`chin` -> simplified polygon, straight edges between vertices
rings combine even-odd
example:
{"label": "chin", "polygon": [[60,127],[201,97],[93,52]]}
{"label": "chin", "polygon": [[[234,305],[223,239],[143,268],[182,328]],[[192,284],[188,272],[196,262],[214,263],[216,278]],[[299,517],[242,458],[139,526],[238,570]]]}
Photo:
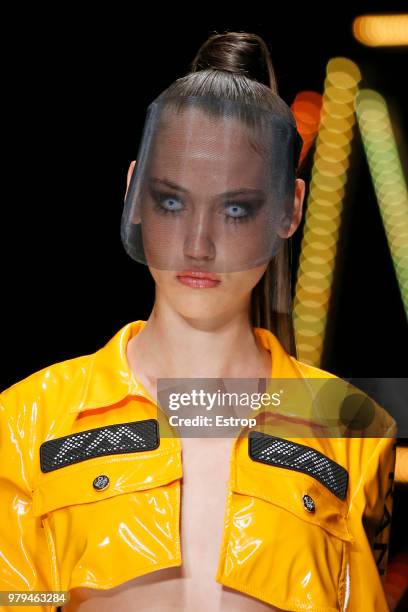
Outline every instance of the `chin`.
{"label": "chin", "polygon": [[[189,296],[183,295],[172,296],[172,302],[174,309],[184,317],[194,319],[208,319],[220,316],[229,309],[227,304],[220,303],[219,297],[215,295],[209,296],[197,295]],[[207,290],[192,290],[202,293]]]}
{"label": "chin", "polygon": [[229,287],[228,291],[221,285],[217,287],[200,289],[186,287],[177,282],[177,286],[168,287],[169,291],[166,292],[167,298],[171,303],[173,309],[180,313],[184,317],[198,320],[200,319],[209,321],[216,319],[223,319],[232,315],[239,307],[242,296],[233,288]]}

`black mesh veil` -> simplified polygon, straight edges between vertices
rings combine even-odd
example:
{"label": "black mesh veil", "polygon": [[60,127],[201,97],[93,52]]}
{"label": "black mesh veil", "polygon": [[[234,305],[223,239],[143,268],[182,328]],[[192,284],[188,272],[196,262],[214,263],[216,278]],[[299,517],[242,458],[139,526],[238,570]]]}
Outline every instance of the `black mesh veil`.
{"label": "black mesh veil", "polygon": [[294,124],[287,119],[287,106],[285,112],[269,111],[252,104],[209,96],[161,96],[149,105],[135,166],[126,196],[121,225],[121,237],[127,253],[136,261],[158,269],[177,271],[193,269],[208,272],[234,272],[256,267],[270,260],[281,248],[292,218],[296,172],[302,140]]}

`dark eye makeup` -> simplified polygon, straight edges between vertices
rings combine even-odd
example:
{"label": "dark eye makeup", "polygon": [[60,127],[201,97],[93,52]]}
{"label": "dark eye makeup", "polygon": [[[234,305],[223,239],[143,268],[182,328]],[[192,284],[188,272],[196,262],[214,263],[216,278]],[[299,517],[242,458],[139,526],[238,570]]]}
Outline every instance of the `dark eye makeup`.
{"label": "dark eye makeup", "polygon": [[[264,199],[258,199],[256,200],[244,200],[246,201],[233,200],[227,201],[223,203],[222,213],[225,217],[227,222],[238,223],[244,223],[255,217],[264,204]],[[155,205],[154,208],[158,213],[166,215],[170,214],[177,217],[184,209],[183,198],[173,193],[160,191],[153,189],[149,189]],[[168,208],[163,204],[167,200],[172,200],[181,204],[182,206],[178,208]],[[230,208],[237,210],[231,214],[227,210]]]}

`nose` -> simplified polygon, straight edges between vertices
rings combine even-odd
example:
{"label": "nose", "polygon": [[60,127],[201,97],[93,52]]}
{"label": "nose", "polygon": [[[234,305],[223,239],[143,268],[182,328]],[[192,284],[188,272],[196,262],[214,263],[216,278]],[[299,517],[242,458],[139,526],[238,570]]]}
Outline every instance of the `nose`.
{"label": "nose", "polygon": [[184,241],[184,254],[186,258],[213,260],[216,254],[215,244],[213,238],[213,231],[211,215],[206,213],[206,211],[200,210],[191,218],[190,223],[187,229]]}

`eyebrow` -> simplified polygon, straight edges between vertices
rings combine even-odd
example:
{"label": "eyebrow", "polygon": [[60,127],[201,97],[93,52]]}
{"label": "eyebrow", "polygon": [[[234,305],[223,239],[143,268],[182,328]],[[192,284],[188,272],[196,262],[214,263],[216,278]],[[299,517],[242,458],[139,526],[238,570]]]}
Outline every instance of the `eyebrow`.
{"label": "eyebrow", "polygon": [[[263,190],[252,188],[240,188],[242,189],[226,191],[218,195],[226,197],[234,197],[238,195],[254,195],[263,196],[265,195]],[[189,191],[176,183],[167,179],[160,179],[152,176],[149,180],[149,184],[162,184],[173,189],[186,194],[189,194]]]}

